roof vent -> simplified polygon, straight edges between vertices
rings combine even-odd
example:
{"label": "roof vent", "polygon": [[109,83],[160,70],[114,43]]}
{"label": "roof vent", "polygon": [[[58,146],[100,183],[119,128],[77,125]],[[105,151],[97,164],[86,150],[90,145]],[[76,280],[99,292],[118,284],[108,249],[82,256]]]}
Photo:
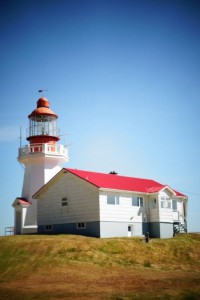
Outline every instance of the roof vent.
{"label": "roof vent", "polygon": [[110,173],[108,174],[117,175],[118,173],[114,171],[110,171]]}

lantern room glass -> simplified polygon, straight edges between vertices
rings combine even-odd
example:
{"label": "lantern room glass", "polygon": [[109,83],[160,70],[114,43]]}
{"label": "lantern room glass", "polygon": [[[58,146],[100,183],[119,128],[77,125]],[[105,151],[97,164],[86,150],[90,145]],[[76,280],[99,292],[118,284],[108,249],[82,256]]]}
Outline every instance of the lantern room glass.
{"label": "lantern room glass", "polygon": [[49,116],[35,116],[30,118],[28,133],[28,136],[38,136],[42,135],[53,136],[58,136],[57,122],[57,120],[55,117]]}

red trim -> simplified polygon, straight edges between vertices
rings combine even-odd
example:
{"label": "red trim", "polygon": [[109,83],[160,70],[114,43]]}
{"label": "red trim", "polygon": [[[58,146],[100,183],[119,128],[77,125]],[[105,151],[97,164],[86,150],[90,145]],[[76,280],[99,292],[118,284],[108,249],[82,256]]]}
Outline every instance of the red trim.
{"label": "red trim", "polygon": [[31,205],[30,201],[29,203],[25,198],[16,198],[17,202],[18,202],[23,205]]}
{"label": "red trim", "polygon": [[56,142],[60,140],[60,138],[55,136],[42,135],[39,135],[35,136],[30,136],[25,139],[31,142],[30,143],[30,144],[34,144],[47,143],[56,144]]}

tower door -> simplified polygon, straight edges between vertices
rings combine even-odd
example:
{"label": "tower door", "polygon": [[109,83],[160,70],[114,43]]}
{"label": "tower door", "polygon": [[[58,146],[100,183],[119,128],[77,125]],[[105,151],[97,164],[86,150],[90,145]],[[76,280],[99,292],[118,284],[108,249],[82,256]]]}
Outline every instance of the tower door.
{"label": "tower door", "polygon": [[16,234],[21,234],[21,212],[16,212]]}

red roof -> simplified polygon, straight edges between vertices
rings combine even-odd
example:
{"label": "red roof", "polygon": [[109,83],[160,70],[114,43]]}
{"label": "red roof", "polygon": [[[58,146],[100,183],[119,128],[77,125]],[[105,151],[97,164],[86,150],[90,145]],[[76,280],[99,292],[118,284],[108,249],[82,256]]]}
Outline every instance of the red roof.
{"label": "red roof", "polygon": [[28,117],[29,118],[34,117],[40,115],[45,115],[52,116],[56,118],[58,118],[58,117],[55,113],[55,112],[50,109],[49,106],[49,102],[46,98],[42,97],[44,98],[40,98],[37,102],[37,108],[34,110],[32,112]]}
{"label": "red roof", "polygon": [[[86,171],[74,169],[65,168],[65,170],[77,176],[98,187],[99,188],[105,188],[119,190],[138,192],[145,193],[156,193],[162,190],[164,188],[169,186],[165,185],[164,185],[150,179],[146,179],[131,177],[124,176],[111,174],[100,173],[88,171]],[[175,195],[180,196],[186,196],[174,190]]]}
{"label": "red roof", "polygon": [[25,205],[29,205],[32,203],[28,202],[25,198],[16,198],[16,199],[20,204]]}

